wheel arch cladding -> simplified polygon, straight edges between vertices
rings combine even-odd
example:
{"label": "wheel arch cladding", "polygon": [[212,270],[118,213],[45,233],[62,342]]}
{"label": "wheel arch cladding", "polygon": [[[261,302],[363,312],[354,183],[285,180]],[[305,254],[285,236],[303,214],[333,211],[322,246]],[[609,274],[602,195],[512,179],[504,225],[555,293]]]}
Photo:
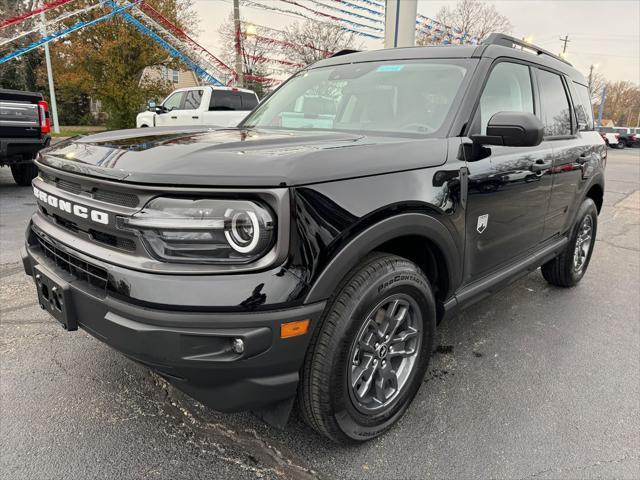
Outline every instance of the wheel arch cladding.
{"label": "wheel arch cladding", "polygon": [[448,229],[434,217],[419,213],[405,213],[382,220],[367,228],[349,241],[334,257],[319,274],[306,297],[305,303],[328,299],[344,278],[364,257],[373,251],[381,251],[394,254],[416,263],[424,272],[437,292],[436,297],[439,301],[443,301],[459,283],[461,272],[461,256]]}
{"label": "wheel arch cladding", "polygon": [[603,187],[598,183],[594,183],[589,189],[586,194],[586,198],[591,198],[596,205],[598,213],[602,210],[604,192]]}

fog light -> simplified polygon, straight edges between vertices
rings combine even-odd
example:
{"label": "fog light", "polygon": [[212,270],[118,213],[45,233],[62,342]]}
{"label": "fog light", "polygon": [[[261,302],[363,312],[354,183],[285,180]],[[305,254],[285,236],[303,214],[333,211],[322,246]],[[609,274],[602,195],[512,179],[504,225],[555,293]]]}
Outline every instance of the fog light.
{"label": "fog light", "polygon": [[240,338],[234,338],[232,344],[232,349],[235,353],[240,354],[244,352],[244,341]]}

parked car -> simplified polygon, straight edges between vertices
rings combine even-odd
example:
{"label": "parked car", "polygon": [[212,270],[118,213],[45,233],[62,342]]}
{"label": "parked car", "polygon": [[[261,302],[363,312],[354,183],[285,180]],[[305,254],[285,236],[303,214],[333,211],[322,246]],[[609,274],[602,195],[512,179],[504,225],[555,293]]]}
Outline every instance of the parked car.
{"label": "parked car", "polygon": [[616,132],[619,136],[619,142],[623,142],[625,146],[630,148],[640,146],[640,128],[620,127],[615,127]]}
{"label": "parked car", "polygon": [[37,168],[33,162],[38,151],[50,144],[50,121],[48,105],[40,93],[36,93],[5,89],[0,89],[0,166],[9,166],[15,181],[18,185],[25,186],[30,185],[32,180],[37,174]]}
{"label": "parked car", "polygon": [[158,106],[153,102],[148,103],[148,110],[137,115],[136,122],[136,127],[170,126],[175,127],[197,125],[220,126],[236,126],[258,103],[258,98],[254,91],[245,89],[225,87],[202,86],[178,89],[173,92]]}
{"label": "parked car", "polygon": [[615,127],[602,127],[599,132],[608,147],[621,149],[625,148],[625,143],[620,141],[620,134],[616,131]]}
{"label": "parked car", "polygon": [[[41,155],[33,191],[39,207],[29,223],[23,258],[25,271],[34,278],[40,304],[69,331],[80,328],[149,368],[211,408],[225,412],[252,409],[271,424],[284,426],[296,398],[303,418],[313,429],[338,442],[363,442],[386,432],[403,415],[422,384],[433,349],[437,324],[538,268],[551,286],[575,287],[586,273],[593,250],[604,189],[605,143],[594,129],[586,78],[564,60],[509,36],[493,34],[480,46],[417,47],[355,53],[325,59],[296,74],[262,103],[236,128],[152,128],[101,133],[66,141]],[[303,126],[282,123],[284,118],[306,118]],[[592,295],[591,289],[575,289],[569,295]],[[321,101],[298,102],[323,92]],[[327,108],[325,96],[330,96],[336,108]]]}

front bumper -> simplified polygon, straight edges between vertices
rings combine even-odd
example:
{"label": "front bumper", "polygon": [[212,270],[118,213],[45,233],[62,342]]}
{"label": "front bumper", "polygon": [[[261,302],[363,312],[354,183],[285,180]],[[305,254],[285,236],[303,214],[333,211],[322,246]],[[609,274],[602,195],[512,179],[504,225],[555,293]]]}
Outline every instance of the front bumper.
{"label": "front bumper", "polygon": [[[128,302],[102,291],[64,271],[36,246],[27,243],[22,253],[25,272],[33,277],[35,265],[67,281],[73,310],[79,326],[98,339],[131,358],[151,368],[178,388],[215,410],[229,412],[263,407],[291,397],[295,394],[301,367],[312,332],[324,308],[324,302],[284,309],[241,312],[211,311],[210,307],[197,308],[192,305],[182,308],[173,305],[163,308]],[[280,329],[283,322],[310,319],[310,329],[305,335],[284,339],[280,338]],[[232,350],[233,340],[238,338],[244,341],[244,351],[239,354]],[[132,271],[129,282],[143,282],[148,275]],[[224,281],[224,276],[211,277],[211,295],[215,295],[215,284]],[[180,297],[181,285],[177,279],[174,286],[175,297]],[[210,298],[202,298],[203,305],[209,305]]]}

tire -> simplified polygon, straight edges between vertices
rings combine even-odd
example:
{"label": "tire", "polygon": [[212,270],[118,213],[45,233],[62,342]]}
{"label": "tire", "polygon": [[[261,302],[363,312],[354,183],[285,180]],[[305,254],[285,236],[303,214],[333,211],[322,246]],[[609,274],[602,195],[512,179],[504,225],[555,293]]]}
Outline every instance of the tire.
{"label": "tire", "polygon": [[[551,284],[560,287],[568,288],[577,285],[585,274],[589,264],[595,243],[597,228],[597,208],[592,199],[586,198],[582,203],[578,211],[570,240],[565,249],[559,256],[543,265],[541,269],[543,277]],[[586,223],[590,230],[588,244],[585,236]]]}
{"label": "tire", "polygon": [[36,165],[33,163],[20,163],[18,164],[12,164],[10,168],[11,168],[12,175],[17,185],[22,186],[30,186],[33,179],[37,176],[38,172]]}
{"label": "tire", "polygon": [[[427,278],[415,264],[398,256],[375,253],[366,257],[339,286],[329,302],[313,336],[305,358],[298,395],[301,414],[307,424],[323,435],[338,443],[356,443],[372,439],[387,431],[404,414],[422,383],[432,350],[436,321],[435,301]],[[357,392],[366,391],[366,383],[372,386],[368,393],[386,400],[379,402]],[[396,333],[389,334],[391,321],[399,318]],[[380,343],[376,343],[374,332],[382,332]],[[381,315],[389,311],[394,319]],[[405,338],[404,343],[396,341]]]}
{"label": "tire", "polygon": [[625,144],[624,140],[620,141],[619,141],[616,146],[617,149],[623,149],[625,148]]}

